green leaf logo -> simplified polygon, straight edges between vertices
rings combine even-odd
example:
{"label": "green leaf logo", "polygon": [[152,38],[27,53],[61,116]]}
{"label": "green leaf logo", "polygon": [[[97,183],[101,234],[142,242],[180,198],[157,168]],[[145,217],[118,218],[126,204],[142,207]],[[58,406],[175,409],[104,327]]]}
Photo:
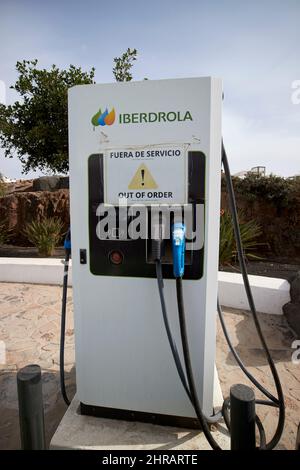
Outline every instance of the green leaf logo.
{"label": "green leaf logo", "polygon": [[92,117],[91,122],[93,125],[94,126],[98,126],[99,124],[98,120],[100,117],[102,113],[101,111],[101,107],[98,112]]}

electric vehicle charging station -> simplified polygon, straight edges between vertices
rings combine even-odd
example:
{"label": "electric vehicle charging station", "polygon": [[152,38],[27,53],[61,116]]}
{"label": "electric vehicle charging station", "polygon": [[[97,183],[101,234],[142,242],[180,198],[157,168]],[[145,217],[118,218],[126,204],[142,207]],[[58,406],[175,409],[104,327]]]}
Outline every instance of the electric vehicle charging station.
{"label": "electric vehicle charging station", "polygon": [[[151,240],[155,238],[161,219],[156,218],[157,213],[162,214],[163,230],[169,231],[179,209],[188,229],[183,285],[187,314],[187,324],[192,362],[200,405],[206,415],[212,415],[214,379],[220,198],[222,85],[220,79],[210,78],[181,79],[77,86],[69,90],[70,193],[71,206],[73,293],[74,303],[77,393],[83,414],[87,414],[193,427],[198,426],[194,410],[178,377],[162,319]],[[180,343],[175,286],[169,236],[166,240],[162,263],[165,297],[174,338]]]}

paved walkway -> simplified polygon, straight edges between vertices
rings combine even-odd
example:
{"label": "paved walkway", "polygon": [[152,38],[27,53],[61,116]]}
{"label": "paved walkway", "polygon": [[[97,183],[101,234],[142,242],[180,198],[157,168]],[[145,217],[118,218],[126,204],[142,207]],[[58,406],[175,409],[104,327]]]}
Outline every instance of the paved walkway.
{"label": "paved walkway", "polygon": [[[16,382],[16,373],[19,368],[30,363],[39,363],[43,370],[43,386],[47,439],[48,443],[66,409],[59,392],[59,344],[61,288],[54,286],[44,286],[1,283],[0,288],[0,339],[6,343],[6,365],[0,365],[0,449],[20,448],[18,421]],[[287,414],[285,431],[278,449],[294,449],[297,426],[300,420],[300,365],[295,365],[291,361],[293,335],[288,328],[283,317],[267,315],[261,315],[262,326],[280,375],[286,399]],[[273,388],[269,370],[257,339],[250,315],[244,312],[225,309],[225,318],[234,343],[249,370],[268,388]],[[218,325],[217,348],[217,366],[224,395],[227,396],[231,383],[247,383],[229,352],[219,325]],[[70,288],[68,299],[68,313],[66,335],[66,383],[71,397],[75,391],[74,353],[73,349],[74,337],[72,311],[72,291]],[[270,436],[276,425],[276,410],[259,408],[259,413]]]}

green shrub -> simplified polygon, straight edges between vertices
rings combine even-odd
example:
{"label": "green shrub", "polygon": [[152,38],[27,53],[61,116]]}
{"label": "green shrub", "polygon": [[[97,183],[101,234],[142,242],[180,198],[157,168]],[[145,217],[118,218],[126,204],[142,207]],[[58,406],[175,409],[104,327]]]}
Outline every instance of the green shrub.
{"label": "green shrub", "polygon": [[[295,201],[300,199],[300,182],[299,178],[290,179],[270,174],[272,175],[264,176],[249,172],[244,178],[233,177],[233,184],[236,194],[241,194],[246,200],[251,201],[261,198],[269,202],[273,202],[275,206],[282,208],[294,203]],[[223,174],[222,179],[222,188],[226,188],[225,177]]]}
{"label": "green shrub", "polygon": [[39,255],[48,257],[52,255],[55,247],[58,245],[62,237],[62,233],[63,225],[61,220],[57,218],[45,218],[38,221],[34,221],[27,224],[23,232],[24,234],[33,245],[38,248]]}
{"label": "green shrub", "polygon": [[[220,228],[219,260],[219,263],[223,266],[237,261],[237,250],[233,226],[232,219],[230,213],[226,211],[221,211]],[[243,220],[243,214],[239,213],[239,223],[242,242],[246,258],[254,258],[259,259],[255,252],[261,243],[257,243],[257,239],[262,233],[261,227],[253,220],[245,222]]]}

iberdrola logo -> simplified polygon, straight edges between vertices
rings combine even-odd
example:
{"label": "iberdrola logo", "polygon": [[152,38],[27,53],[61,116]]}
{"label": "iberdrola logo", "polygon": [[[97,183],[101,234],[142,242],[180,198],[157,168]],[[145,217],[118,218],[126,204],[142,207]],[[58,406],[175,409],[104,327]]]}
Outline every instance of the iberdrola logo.
{"label": "iberdrola logo", "polygon": [[99,125],[103,126],[107,125],[111,125],[114,123],[115,119],[115,111],[114,107],[109,113],[107,107],[103,113],[102,114],[101,107],[98,112],[92,117],[91,122],[94,126],[99,126]]}

